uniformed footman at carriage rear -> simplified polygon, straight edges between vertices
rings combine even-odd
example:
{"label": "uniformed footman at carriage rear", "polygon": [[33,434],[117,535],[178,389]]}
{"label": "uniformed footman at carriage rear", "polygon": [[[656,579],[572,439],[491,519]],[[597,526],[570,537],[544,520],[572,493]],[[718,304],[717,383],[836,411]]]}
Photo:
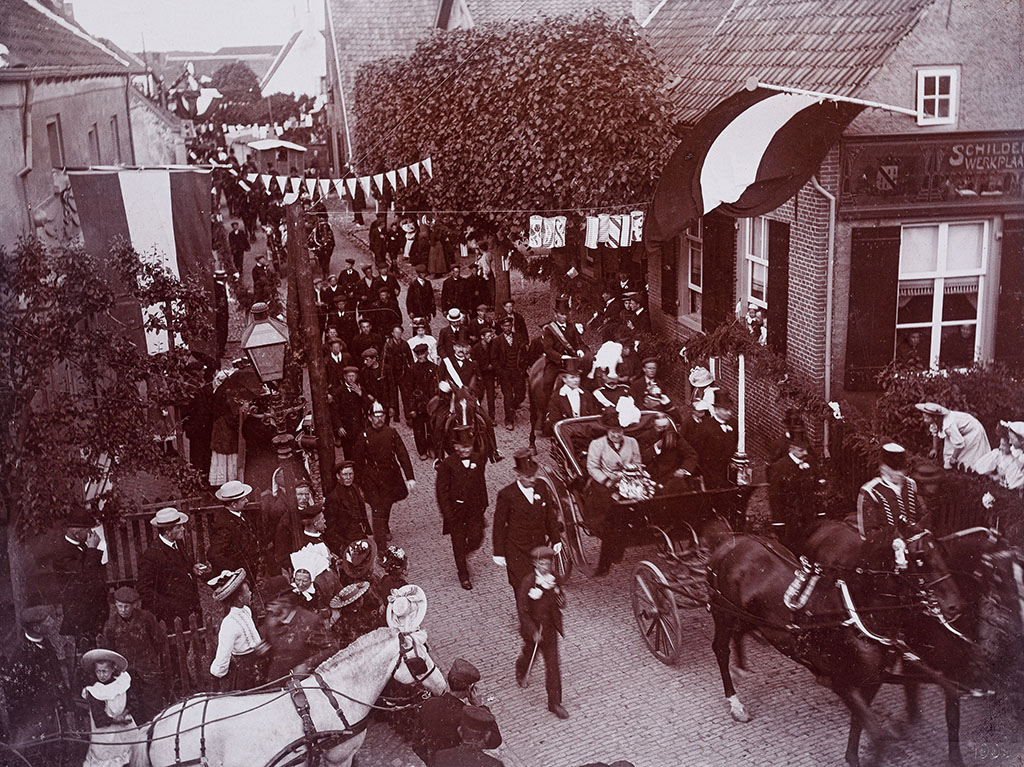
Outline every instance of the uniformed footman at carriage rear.
{"label": "uniformed footman at carriage rear", "polygon": [[369,412],[369,426],[361,432],[354,445],[354,458],[361,487],[371,508],[373,534],[378,550],[383,550],[391,538],[389,520],[394,503],[405,499],[415,487],[414,473],[405,445],[395,429],[385,424],[387,415],[381,402],[373,402]]}
{"label": "uniformed footman at carriage rear", "polygon": [[846,521],[854,525],[864,539],[868,539],[873,533],[886,528],[895,528],[898,535],[902,538],[910,526],[916,523],[924,514],[917,496],[917,486],[914,480],[907,476],[907,460],[906,449],[895,443],[887,443],[881,447],[879,459],[879,475],[861,486],[858,497],[856,512],[849,515]]}
{"label": "uniformed footman at carriage rear", "polygon": [[473,450],[474,437],[472,427],[457,427],[454,434],[454,453],[443,459],[437,466],[436,486],[436,498],[443,522],[443,534],[450,536],[458,575],[462,589],[471,590],[472,585],[466,556],[478,549],[483,542],[485,523],[484,515],[488,502],[485,474],[486,456]]}
{"label": "uniformed footman at carriage rear", "polygon": [[789,432],[787,453],[769,466],[767,475],[769,486],[769,505],[772,518],[772,529],[777,538],[792,552],[799,556],[810,529],[817,517],[818,470],[809,453],[809,440],[803,428],[793,427]]}
{"label": "uniformed footman at carriage rear", "polygon": [[496,500],[493,529],[493,558],[496,563],[506,568],[509,583],[517,597],[520,583],[532,570],[531,551],[538,546],[549,544],[553,546],[556,553],[561,552],[560,524],[553,505],[543,485],[537,481],[536,473],[539,467],[528,448],[514,453],[516,481],[499,491]]}
{"label": "uniformed footman at carriage rear", "polygon": [[533,571],[524,576],[518,587],[518,607],[523,648],[516,662],[516,679],[520,686],[526,686],[532,658],[539,654],[543,657],[545,668],[545,681],[549,710],[561,719],[567,719],[569,715],[562,703],[562,691],[558,642],[559,636],[564,634],[562,612],[567,603],[561,583],[552,571],[555,553],[553,549],[546,546],[539,546],[532,551]]}

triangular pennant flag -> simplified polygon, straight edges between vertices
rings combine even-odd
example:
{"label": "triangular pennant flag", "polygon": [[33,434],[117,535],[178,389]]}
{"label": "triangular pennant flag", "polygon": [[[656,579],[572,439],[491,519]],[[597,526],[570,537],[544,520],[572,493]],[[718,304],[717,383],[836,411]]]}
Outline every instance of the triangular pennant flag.
{"label": "triangular pennant flag", "polygon": [[[337,195],[340,199],[346,198],[345,181],[341,179],[335,179],[329,182],[333,187]],[[354,185],[355,179],[351,179],[353,188],[354,190]]]}
{"label": "triangular pennant flag", "polygon": [[313,195],[315,187],[315,179],[305,179],[304,184],[305,182],[306,192],[311,199]]}
{"label": "triangular pennant flag", "polygon": [[433,174],[432,173],[432,161],[430,157],[423,159],[422,164],[423,168],[425,169],[428,175],[432,178]]}
{"label": "triangular pennant flag", "polygon": [[385,190],[384,185],[384,173],[378,174],[373,174],[373,180],[378,190],[384,195]]}
{"label": "triangular pennant flag", "polygon": [[366,197],[371,197],[371,180],[369,176],[363,176],[358,179],[360,185]]}
{"label": "triangular pennant flag", "polygon": [[285,194],[289,193],[291,189],[290,180],[287,176],[276,176],[276,180],[282,193]]}
{"label": "triangular pennant flag", "polygon": [[297,201],[298,197],[298,192],[290,192],[285,194],[282,201],[284,205],[290,205]]}
{"label": "triangular pennant flag", "polygon": [[403,185],[404,186],[408,186],[408,166],[404,166],[397,170],[398,175]]}
{"label": "triangular pennant flag", "polygon": [[269,191],[272,178],[274,178],[269,174],[261,174],[260,178],[263,185],[264,189]]}
{"label": "triangular pennant flag", "polygon": [[385,176],[393,189],[396,190],[398,189],[397,182],[397,174],[395,170],[385,172]]}
{"label": "triangular pennant flag", "polygon": [[356,189],[357,179],[355,178],[349,178],[344,180],[345,185],[347,186],[348,192],[350,197],[354,198]]}
{"label": "triangular pennant flag", "polygon": [[257,174],[253,173],[249,173],[251,174],[247,174],[246,179],[250,184],[255,182],[256,178],[257,178]]}
{"label": "triangular pennant flag", "polygon": [[327,199],[329,195],[331,186],[331,182],[327,179],[323,179],[318,181],[321,196],[323,199]]}
{"label": "triangular pennant flag", "polygon": [[409,169],[417,182],[421,181],[420,180],[420,172],[419,163],[414,163],[409,166]]}

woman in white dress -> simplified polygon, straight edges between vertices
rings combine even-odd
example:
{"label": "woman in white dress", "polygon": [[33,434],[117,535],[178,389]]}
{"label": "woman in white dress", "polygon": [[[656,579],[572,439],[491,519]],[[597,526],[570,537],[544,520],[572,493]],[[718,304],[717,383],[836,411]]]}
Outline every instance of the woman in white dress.
{"label": "woman in white dress", "polygon": [[964,412],[951,410],[937,403],[926,402],[914,405],[922,412],[932,434],[933,446],[930,457],[937,458],[941,449],[944,468],[949,469],[960,466],[971,471],[978,471],[977,464],[992,450],[985,428],[976,417]]}
{"label": "woman in white dress", "polygon": [[123,767],[128,764],[131,747],[130,741],[136,740],[138,735],[133,718],[126,710],[127,692],[131,685],[131,678],[127,671],[127,660],[119,654],[110,650],[96,649],[88,652],[82,657],[81,666],[85,674],[92,674],[96,681],[83,689],[82,696],[88,702],[91,726],[90,746],[82,767]]}

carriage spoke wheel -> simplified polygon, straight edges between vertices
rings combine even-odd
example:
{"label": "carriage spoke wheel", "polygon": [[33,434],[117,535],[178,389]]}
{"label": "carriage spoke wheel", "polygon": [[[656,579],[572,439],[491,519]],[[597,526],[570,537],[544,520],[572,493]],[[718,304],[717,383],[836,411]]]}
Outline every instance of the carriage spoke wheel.
{"label": "carriage spoke wheel", "polygon": [[633,572],[632,601],[634,615],[641,635],[648,648],[656,658],[667,665],[673,665],[677,660],[681,651],[682,642],[680,616],[674,595],[665,576],[655,564],[645,560],[638,563]]}
{"label": "carriage spoke wheel", "polygon": [[565,516],[566,526],[566,532],[574,563],[587,577],[592,577],[597,567],[601,543],[599,538],[588,533],[582,523],[582,516],[579,506],[574,497],[570,494],[567,504],[569,513]]}

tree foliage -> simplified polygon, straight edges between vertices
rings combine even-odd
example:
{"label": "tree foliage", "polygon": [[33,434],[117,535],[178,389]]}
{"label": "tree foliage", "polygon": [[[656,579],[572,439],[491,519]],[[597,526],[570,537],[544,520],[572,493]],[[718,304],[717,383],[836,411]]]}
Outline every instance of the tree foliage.
{"label": "tree foliage", "polygon": [[581,208],[580,214],[568,213],[567,238],[576,239],[582,234],[582,214],[588,211],[625,212],[651,198],[658,173],[672,146],[667,104],[661,91],[662,72],[634,23],[595,12],[583,17],[563,17],[485,26],[439,33],[420,42],[410,56],[370,63],[358,70],[356,86],[356,142],[363,157],[356,162],[358,173],[381,173],[431,156],[436,178],[395,193],[398,210],[499,211],[458,215],[449,220],[462,232],[469,226],[485,226],[519,234],[526,228],[529,212]]}
{"label": "tree foliage", "polygon": [[66,514],[73,499],[80,499],[86,482],[112,481],[105,510],[116,510],[121,499],[118,480],[143,472],[187,482],[190,472],[178,458],[166,456],[157,440],[164,407],[184,401],[201,381],[193,355],[183,345],[156,356],[132,343],[110,311],[116,300],[129,296],[143,306],[160,304],[165,311],[151,315],[144,326],[153,330],[171,328],[197,343],[211,334],[204,292],[197,283],[181,281],[150,258],[142,258],[123,241],[114,243],[103,265],[78,246],[47,246],[35,239],[22,238],[10,254],[0,249],[0,355],[5,369],[0,381],[0,410],[5,448],[0,457],[0,493],[8,522],[23,528],[39,527]]}
{"label": "tree foliage", "polygon": [[259,79],[250,67],[243,62],[238,61],[220,66],[211,77],[211,84],[223,95],[225,103],[242,104],[251,104],[257,102],[261,97]]}

